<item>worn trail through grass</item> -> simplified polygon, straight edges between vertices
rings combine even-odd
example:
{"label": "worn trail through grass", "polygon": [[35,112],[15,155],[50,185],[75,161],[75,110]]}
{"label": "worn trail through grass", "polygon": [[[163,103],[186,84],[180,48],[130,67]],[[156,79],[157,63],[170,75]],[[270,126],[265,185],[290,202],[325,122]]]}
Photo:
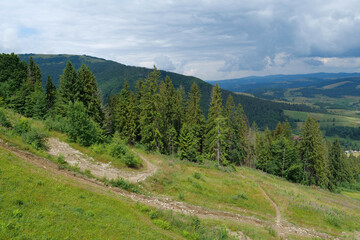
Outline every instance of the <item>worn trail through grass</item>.
{"label": "worn trail through grass", "polygon": [[[215,219],[225,219],[257,226],[267,227],[270,226],[276,230],[279,236],[285,236],[292,234],[309,237],[318,237],[326,239],[331,239],[329,235],[309,229],[298,227],[281,220],[281,212],[276,204],[259,185],[265,196],[272,204],[276,210],[276,218],[275,223],[255,218],[256,217],[246,216],[230,212],[214,210],[173,200],[169,198],[148,196],[129,192],[118,188],[114,188],[106,186],[100,181],[86,177],[86,176],[72,172],[72,171],[60,169],[57,164],[48,160],[25,151],[20,150],[1,141],[0,138],[0,147],[6,149],[27,162],[51,172],[54,174],[61,175],[80,183],[89,186],[95,191],[101,190],[106,192],[109,191],[137,202],[165,210],[170,210],[183,213],[189,215],[195,215],[202,218]],[[133,179],[140,180],[144,180],[148,174],[139,173],[139,177]],[[143,156],[141,156],[143,160],[150,164]],[[157,169],[157,167],[153,165],[153,169]]]}

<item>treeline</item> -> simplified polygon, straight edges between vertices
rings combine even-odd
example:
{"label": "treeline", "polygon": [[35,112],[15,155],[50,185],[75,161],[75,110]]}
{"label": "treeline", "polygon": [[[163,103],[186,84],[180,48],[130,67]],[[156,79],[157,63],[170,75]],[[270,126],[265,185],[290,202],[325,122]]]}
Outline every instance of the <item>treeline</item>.
{"label": "treeline", "polygon": [[343,138],[349,138],[353,140],[360,140],[360,127],[357,128],[344,126],[329,126],[324,129],[325,131],[325,136],[333,137],[336,136]]}
{"label": "treeline", "polygon": [[283,124],[279,123],[276,128],[272,132],[267,129],[263,132],[257,134],[256,139],[256,151],[255,162],[256,168],[260,169],[268,173],[283,177],[290,181],[307,185],[316,185],[333,190],[338,186],[359,182],[360,178],[360,160],[353,157],[347,157],[341,147],[338,139],[335,139],[333,143],[324,140],[317,120],[309,116],[306,121],[300,136],[292,137],[289,123],[285,122]]}
{"label": "treeline", "polygon": [[160,73],[156,68],[144,79],[139,79],[134,92],[130,90],[128,84],[117,94],[107,97],[104,107],[94,75],[88,67],[83,65],[76,71],[69,60],[61,76],[58,89],[52,84],[52,80],[48,76],[45,92],[41,86],[41,71],[30,57],[29,64],[21,62],[16,55],[1,54],[0,59],[0,102],[26,116],[45,120],[47,126],[51,129],[65,132],[70,140],[75,141],[85,146],[108,141],[114,135],[132,145],[141,144],[149,151],[156,151],[191,161],[201,163],[205,160],[215,161],[219,165],[244,165],[262,170],[269,173],[283,177],[291,181],[310,185],[312,184],[331,189],[343,183],[351,183],[359,179],[359,160],[351,160],[344,155],[338,140],[331,144],[324,141],[317,121],[309,117],[298,140],[292,139],[290,124],[286,121],[278,124],[274,131],[259,132],[255,123],[250,129],[248,121],[241,104],[235,105],[232,94],[228,95],[224,106],[219,85],[213,87],[207,119],[200,106],[201,93],[198,85],[194,82],[187,94],[183,87],[175,88],[169,76],[162,80]]}

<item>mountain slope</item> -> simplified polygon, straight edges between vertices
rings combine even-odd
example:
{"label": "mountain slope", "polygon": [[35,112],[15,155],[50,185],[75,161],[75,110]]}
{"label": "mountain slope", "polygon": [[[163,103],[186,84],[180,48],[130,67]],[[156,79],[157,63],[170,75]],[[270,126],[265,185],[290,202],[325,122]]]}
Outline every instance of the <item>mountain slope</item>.
{"label": "mountain slope", "polygon": [[[116,62],[88,56],[70,55],[44,55],[26,54],[24,55],[19,55],[21,59],[28,61],[31,56],[39,66],[42,72],[44,84],[48,74],[52,77],[54,83],[58,86],[59,80],[59,76],[61,75],[67,61],[70,60],[76,69],[80,68],[81,64],[88,65],[96,77],[99,87],[103,94],[104,99],[108,95],[116,94],[121,90],[126,80],[129,84],[131,89],[134,90],[137,80],[146,78],[152,69],[140,67],[127,66]],[[283,112],[284,109],[291,110],[297,110],[312,111],[314,110],[304,105],[294,105],[277,103],[265,100],[242,95],[233,95],[236,104],[241,103],[248,118],[251,124],[254,120],[261,129],[267,126],[274,128],[278,121],[284,121],[286,118]],[[198,78],[164,71],[161,71],[161,77],[164,78],[168,75],[172,80],[173,84],[177,89],[181,84],[188,93],[193,82],[198,84],[202,94],[201,103],[201,107],[206,116],[210,104],[212,85]],[[223,89],[222,96],[224,104],[230,92]]]}
{"label": "mountain slope", "polygon": [[289,88],[308,87],[320,83],[324,81],[328,81],[334,79],[351,77],[360,76],[360,73],[313,73],[311,74],[282,75],[257,76],[253,76],[235,79],[224,80],[216,81],[208,81],[209,83],[214,84],[217,82],[221,88],[229,90],[235,92],[241,92],[259,88]]}

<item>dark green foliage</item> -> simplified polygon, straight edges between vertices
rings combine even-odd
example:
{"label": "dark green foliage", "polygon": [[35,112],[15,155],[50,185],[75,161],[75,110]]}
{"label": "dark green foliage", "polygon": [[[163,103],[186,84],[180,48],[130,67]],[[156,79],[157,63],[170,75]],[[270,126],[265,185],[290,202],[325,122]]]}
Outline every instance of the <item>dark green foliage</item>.
{"label": "dark green foliage", "polygon": [[141,166],[141,162],[140,158],[133,153],[126,145],[125,142],[120,140],[119,134],[115,134],[112,141],[107,147],[109,154],[112,156],[122,160],[126,165],[127,166],[131,168],[137,168]]}
{"label": "dark green foliage", "polygon": [[328,171],[326,167],[325,148],[322,136],[318,122],[314,119],[309,116],[306,121],[301,135],[302,139],[300,143],[299,149],[300,157],[303,162],[304,166],[304,175],[303,182],[309,184],[315,184],[322,187],[328,187],[329,181],[328,176]]}
{"label": "dark green foliage", "polygon": [[197,150],[198,148],[198,143],[196,135],[195,137],[195,132],[194,127],[186,123],[183,125],[179,136],[178,143],[180,158],[181,159],[185,159],[196,162],[198,160],[198,156],[199,154]]}
{"label": "dark green foliage", "polygon": [[79,84],[77,84],[77,75],[74,67],[70,61],[67,61],[65,69],[64,67],[63,73],[60,78],[59,89],[58,87],[59,93],[59,100],[60,100],[62,104],[67,104],[70,102],[74,102],[79,94]]}
{"label": "dark green foliage", "polygon": [[46,86],[46,96],[47,108],[48,110],[52,109],[55,103],[56,97],[56,88],[52,81],[51,77],[49,76],[47,77]]}
{"label": "dark green foliage", "polygon": [[21,117],[23,118],[18,119],[20,120],[18,121],[14,124],[14,132],[18,134],[22,134],[28,132],[30,129],[30,125],[29,121],[25,118]]}
{"label": "dark green foliage", "polygon": [[227,133],[226,120],[227,120],[223,115],[223,109],[221,96],[220,89],[217,84],[213,89],[211,104],[209,110],[209,114],[208,118],[207,127],[206,141],[207,151],[211,159],[217,161],[218,165],[223,164],[227,164],[227,154],[226,150],[227,146],[226,139],[226,131]]}
{"label": "dark green foliage", "polygon": [[75,91],[76,89],[75,96],[75,100],[82,102],[86,108],[89,115],[94,121],[101,125],[104,119],[104,114],[100,98],[100,94],[98,90],[96,81],[95,77],[88,66],[82,64],[80,68],[77,73],[77,78],[74,85]]}
{"label": "dark green foliage", "polygon": [[88,116],[87,111],[82,102],[77,102],[68,104],[67,109],[67,128],[66,132],[68,137],[70,141],[78,142],[80,144],[85,146],[89,146],[97,142],[101,139],[101,130],[97,124]]}
{"label": "dark green foliage", "polygon": [[113,117],[113,121],[115,130],[119,132],[120,138],[127,139],[130,144],[134,144],[135,143],[138,125],[138,116],[135,104],[135,97],[133,93],[129,90],[127,82],[124,87],[119,94],[114,96],[112,100],[110,109],[112,109]]}
{"label": "dark green foliage", "polygon": [[[153,69],[127,66],[115,62],[97,58],[85,56],[80,56],[58,55],[53,56],[35,55],[20,55],[22,59],[27,59],[31,56],[39,65],[42,71],[44,77],[50,75],[53,79],[56,86],[59,83],[57,77],[61,75],[67,61],[70,60],[76,69],[80,68],[83,63],[89,66],[96,77],[100,88],[104,96],[117,94],[123,87],[125,82],[128,81],[130,90],[135,90],[135,86],[139,78],[145,79]],[[283,109],[292,110],[315,111],[306,105],[279,103],[237,94],[233,96],[236,107],[240,102],[251,124],[254,120],[262,131],[268,125],[272,130],[279,121],[283,121],[287,118],[283,113]],[[178,89],[182,86],[186,92],[189,92],[191,87],[194,82],[198,85],[202,94],[200,104],[203,113],[207,115],[210,103],[212,90],[213,86],[197,78],[178,74],[170,72],[160,71],[160,78],[170,77],[175,88]],[[224,89],[222,92],[223,99],[226,100],[230,92]]]}
{"label": "dark green foliage", "polygon": [[344,152],[341,147],[338,139],[335,139],[329,150],[329,163],[330,177],[330,181],[335,185],[340,185],[340,183],[345,182],[349,182],[353,181],[351,171],[348,164],[347,163],[346,158]]}
{"label": "dark green foliage", "polygon": [[247,119],[240,104],[236,108],[234,102],[232,95],[229,95],[226,104],[225,113],[227,129],[227,139],[226,139],[228,146],[228,158],[231,162],[239,165],[243,165],[246,163],[248,143],[247,145],[247,136],[248,132]]}
{"label": "dark green foliage", "polygon": [[58,115],[53,115],[55,116],[50,116],[46,119],[44,123],[45,123],[45,127],[46,129],[51,131],[52,130],[64,133],[67,131],[67,121],[65,117]]}
{"label": "dark green foliage", "polygon": [[22,134],[23,141],[31,145],[36,149],[39,150],[41,149],[44,150],[47,148],[46,143],[47,135],[38,130],[34,129],[29,130],[29,131]]}
{"label": "dark green foliage", "polygon": [[148,150],[160,150],[163,146],[161,141],[162,137],[160,129],[160,114],[158,111],[158,94],[157,96],[158,88],[158,84],[160,81],[160,73],[155,67],[153,72],[146,78],[142,88],[142,96],[140,100],[140,115],[141,143],[145,145]]}
{"label": "dark green foliage", "polygon": [[3,110],[1,108],[0,110],[0,125],[6,128],[8,128],[12,127],[12,126]]}

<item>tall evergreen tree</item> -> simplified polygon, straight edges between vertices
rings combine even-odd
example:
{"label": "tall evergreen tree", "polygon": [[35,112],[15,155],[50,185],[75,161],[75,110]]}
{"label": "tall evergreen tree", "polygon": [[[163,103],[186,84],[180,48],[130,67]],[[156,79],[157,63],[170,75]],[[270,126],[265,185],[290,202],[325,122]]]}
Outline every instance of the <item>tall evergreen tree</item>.
{"label": "tall evergreen tree", "polygon": [[46,95],[47,109],[50,110],[54,106],[56,97],[56,88],[52,81],[51,77],[49,76],[47,77],[46,86]]}
{"label": "tall evergreen tree", "polygon": [[339,185],[342,182],[351,182],[352,178],[351,172],[347,163],[346,163],[344,151],[341,148],[339,140],[336,138],[330,148],[329,153],[329,169],[331,174],[330,177],[331,182],[335,185]]}
{"label": "tall evergreen tree", "polygon": [[100,96],[95,77],[88,66],[83,64],[78,71],[76,79],[74,83],[74,99],[82,102],[87,109],[89,115],[93,120],[99,124],[103,124],[104,117],[104,113],[102,107]]}
{"label": "tall evergreen tree", "polygon": [[59,107],[75,101],[78,94],[77,84],[77,75],[75,69],[70,61],[68,61],[65,68],[64,67],[63,73],[60,78],[60,82],[58,92],[59,90],[59,99],[58,97],[59,103]]}
{"label": "tall evergreen tree", "polygon": [[329,182],[328,175],[328,170],[326,165],[325,152],[325,148],[322,136],[319,125],[316,119],[314,119],[308,116],[301,134],[301,138],[299,149],[300,157],[303,163],[304,172],[304,176],[303,181],[307,184],[314,184],[323,187],[328,187]]}
{"label": "tall evergreen tree", "polygon": [[34,91],[31,95],[31,101],[33,102],[32,109],[32,117],[36,119],[44,119],[45,116],[47,112],[47,106],[46,95],[42,87],[42,86],[41,82],[37,82],[35,85],[35,87]]}
{"label": "tall evergreen tree", "polygon": [[226,139],[226,131],[227,133],[226,124],[226,119],[223,115],[223,109],[221,95],[219,87],[217,83],[213,89],[211,102],[209,110],[206,139],[208,152],[211,158],[217,161],[218,165],[223,164],[227,164],[227,155],[226,150],[227,146]]}
{"label": "tall evergreen tree", "polygon": [[160,81],[160,72],[155,66],[154,69],[150,74],[145,80],[142,87],[142,95],[140,101],[140,110],[141,108],[140,116],[141,142],[146,146],[148,150],[160,150],[162,147],[162,138],[160,128],[160,118],[158,110],[158,105],[159,101],[157,91],[158,93],[158,84]]}
{"label": "tall evergreen tree", "polygon": [[227,126],[227,136],[228,150],[229,160],[234,163],[243,165],[246,161],[247,142],[246,138],[247,132],[247,127],[246,118],[241,105],[239,104],[236,108],[232,95],[230,94],[227,100],[225,110],[225,114]]}

